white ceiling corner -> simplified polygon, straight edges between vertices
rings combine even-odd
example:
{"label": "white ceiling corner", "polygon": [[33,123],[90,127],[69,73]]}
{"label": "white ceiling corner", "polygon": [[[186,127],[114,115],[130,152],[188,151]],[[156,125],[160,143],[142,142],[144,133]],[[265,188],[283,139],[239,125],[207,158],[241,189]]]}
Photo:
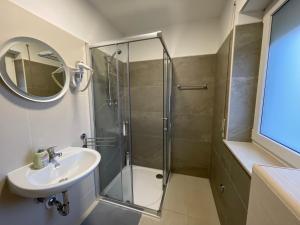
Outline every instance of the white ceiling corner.
{"label": "white ceiling corner", "polygon": [[199,21],[203,22],[214,19],[219,18],[227,0],[88,0],[108,21],[122,33],[126,35],[138,34],[147,31],[159,30],[164,27],[176,24],[183,24],[183,23]]}

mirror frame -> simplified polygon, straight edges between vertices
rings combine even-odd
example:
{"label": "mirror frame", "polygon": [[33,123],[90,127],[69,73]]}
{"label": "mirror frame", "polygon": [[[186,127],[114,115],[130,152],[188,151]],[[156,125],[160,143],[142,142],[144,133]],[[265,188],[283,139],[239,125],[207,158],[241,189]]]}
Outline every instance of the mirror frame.
{"label": "mirror frame", "polygon": [[[41,102],[39,103],[51,102],[57,100],[61,98],[65,95],[69,88],[70,80],[70,73],[69,68],[66,64],[64,60],[58,52],[53,48],[44,42],[35,38],[27,37],[17,37],[10,39],[3,44],[0,49],[0,76],[8,88],[16,94],[21,97],[34,102]],[[21,90],[12,82],[7,73],[5,68],[4,60],[2,60],[2,58],[11,47],[16,44],[23,41],[32,41],[39,42],[44,45],[50,48],[57,55],[59,59],[62,63],[65,69],[65,83],[62,90],[58,93],[56,95],[44,97],[36,96],[27,93]]]}

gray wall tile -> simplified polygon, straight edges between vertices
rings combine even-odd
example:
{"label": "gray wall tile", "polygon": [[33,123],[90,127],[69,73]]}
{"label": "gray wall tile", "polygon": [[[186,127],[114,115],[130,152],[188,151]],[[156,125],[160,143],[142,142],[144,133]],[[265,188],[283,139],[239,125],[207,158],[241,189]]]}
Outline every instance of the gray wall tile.
{"label": "gray wall tile", "polygon": [[131,105],[131,120],[132,142],[132,156],[133,164],[152,168],[163,169],[163,123],[162,119],[163,115],[163,60],[151,60],[147,61],[130,62],[130,83]]}
{"label": "gray wall tile", "polygon": [[211,145],[210,141],[206,142],[195,139],[175,138],[174,141],[173,146],[172,163],[173,167],[172,168],[173,172],[202,177],[209,177],[210,158],[211,150]]}
{"label": "gray wall tile", "polygon": [[262,30],[263,26],[262,23],[256,23],[245,25],[237,26],[236,31],[233,64],[232,80],[230,108],[228,117],[229,121],[228,134],[228,139],[235,141],[250,141],[254,115],[256,95],[259,66],[262,37]]}
{"label": "gray wall tile", "polygon": [[[216,63],[216,55],[206,55],[204,56],[197,56],[174,58],[174,95],[173,120],[174,124],[173,131],[174,136],[173,151],[172,170],[175,172],[199,176],[208,177],[209,173],[213,115]],[[162,120],[163,94],[162,84],[163,70],[162,60],[150,60],[130,63],[132,120],[132,150],[134,164],[157,168],[159,164],[162,169],[163,146],[162,137]],[[183,91],[178,91],[175,84],[179,83],[185,85],[208,84],[209,90]],[[152,147],[147,147],[145,143],[149,144]]]}
{"label": "gray wall tile", "polygon": [[195,114],[179,114],[181,115],[176,115],[175,114],[174,119],[175,128],[173,132],[175,141],[178,138],[183,138],[193,140],[211,142],[212,130],[212,117],[211,115],[207,116],[203,116]]}
{"label": "gray wall tile", "polygon": [[131,114],[131,124],[132,132],[134,133],[146,135],[162,137],[163,133],[163,122],[161,118],[163,117],[162,112],[150,112],[132,111]]}
{"label": "gray wall tile", "polygon": [[131,107],[132,111],[153,112],[162,112],[163,106],[163,89],[162,85],[160,86],[146,86],[132,87],[130,88],[131,98]]}
{"label": "gray wall tile", "polygon": [[163,140],[162,135],[158,136],[143,135],[143,134],[136,133],[132,133],[132,159],[135,165],[159,169],[162,169],[163,161]]}
{"label": "gray wall tile", "polygon": [[130,67],[131,87],[153,86],[162,86],[163,82],[162,70],[163,66],[163,60],[151,60],[147,61],[130,62]]}
{"label": "gray wall tile", "polygon": [[[222,119],[230,116],[229,123],[229,137],[235,136],[239,140],[249,140],[253,120],[250,119],[254,114],[253,103],[255,99],[257,80],[257,76],[259,44],[260,39],[257,31],[262,28],[260,24],[250,24],[252,25],[237,26],[236,41],[234,48],[235,53],[233,60],[234,69],[233,70],[231,85],[232,89],[231,96],[230,115],[227,115],[228,89],[228,82],[231,48],[231,43],[232,35],[231,33],[218,52],[217,57],[217,64],[216,83],[214,107],[213,132],[213,146],[211,166],[211,184],[221,224],[224,225],[241,225],[246,224],[247,207],[248,203],[250,184],[250,177],[229,150],[223,143],[222,128]],[[225,185],[225,192],[220,192],[220,184]]]}
{"label": "gray wall tile", "polygon": [[[216,55],[205,55],[203,56],[194,56],[175,58],[173,59],[174,65],[174,77],[175,77],[173,90],[174,94],[173,119],[174,125],[173,129],[172,170],[173,172],[196,176],[205,177],[209,177],[210,160],[212,133],[212,127],[214,107],[214,98],[216,63]],[[181,91],[176,88],[176,84],[187,85],[201,85],[207,83],[208,85],[208,90],[189,90]]]}

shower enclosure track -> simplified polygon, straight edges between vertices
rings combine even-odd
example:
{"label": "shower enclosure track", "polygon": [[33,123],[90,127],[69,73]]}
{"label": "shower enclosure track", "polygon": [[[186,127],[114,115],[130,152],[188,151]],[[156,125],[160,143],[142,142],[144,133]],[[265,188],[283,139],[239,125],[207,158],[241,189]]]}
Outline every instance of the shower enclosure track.
{"label": "shower enclosure track", "polygon": [[159,38],[163,46],[165,51],[172,62],[172,59],[169,53],[165,42],[162,35],[162,31],[157,31],[155,32],[139,35],[126,37],[122,39],[117,40],[105,41],[89,45],[90,50],[91,49],[101,47],[105,47],[105,46],[121,44],[130,42],[134,42],[138,41],[147,40],[158,38]]}

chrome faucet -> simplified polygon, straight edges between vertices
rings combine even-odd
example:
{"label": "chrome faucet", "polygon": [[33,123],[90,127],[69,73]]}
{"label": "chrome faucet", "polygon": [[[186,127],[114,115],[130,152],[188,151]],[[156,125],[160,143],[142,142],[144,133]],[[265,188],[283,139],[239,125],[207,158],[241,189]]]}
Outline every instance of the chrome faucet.
{"label": "chrome faucet", "polygon": [[49,163],[53,163],[55,167],[61,166],[60,165],[56,160],[55,158],[57,157],[61,157],[62,155],[62,153],[60,152],[55,152],[55,147],[57,146],[52,146],[54,147],[49,147],[47,150],[47,151],[49,155]]}

